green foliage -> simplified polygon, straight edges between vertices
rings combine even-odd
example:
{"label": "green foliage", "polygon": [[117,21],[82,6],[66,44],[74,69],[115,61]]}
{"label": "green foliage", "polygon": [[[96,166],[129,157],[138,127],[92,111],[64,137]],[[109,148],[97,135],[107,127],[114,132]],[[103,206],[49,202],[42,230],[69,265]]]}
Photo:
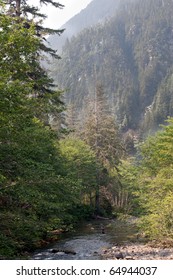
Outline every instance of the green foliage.
{"label": "green foliage", "polygon": [[[49,232],[55,229],[66,229],[71,228],[80,217],[79,212],[82,213],[82,204],[79,190],[88,186],[92,179],[88,177],[83,179],[83,186],[81,182],[84,174],[84,168],[90,167],[90,160],[94,162],[92,154],[84,145],[80,144],[79,160],[82,164],[80,178],[76,178],[74,172],[69,172],[70,166],[67,155],[61,152],[56,134],[51,128],[47,121],[47,116],[58,114],[62,111],[63,105],[59,99],[59,94],[51,90],[51,80],[45,71],[40,67],[40,54],[41,49],[40,45],[41,39],[36,32],[38,26],[33,22],[19,17],[19,13],[11,16],[11,12],[6,14],[7,9],[3,9],[1,2],[0,4],[1,11],[0,18],[0,125],[0,225],[1,230],[0,239],[0,258],[10,259],[19,258],[26,251],[28,252],[41,245],[42,240],[47,238]],[[26,8],[26,1],[17,1],[10,1],[14,6],[21,3],[24,4],[23,8]],[[87,155],[82,157],[82,148]],[[41,1],[47,3],[56,3],[52,1]],[[81,206],[81,211],[76,211],[79,205]],[[63,168],[67,168],[66,172]],[[29,23],[26,28],[26,23]]]}
{"label": "green foliage", "polygon": [[115,177],[111,175],[111,170],[114,169],[116,170],[121,158],[124,154],[124,150],[122,142],[120,138],[119,128],[118,127],[113,116],[111,115],[103,87],[100,83],[98,83],[95,90],[95,94],[94,99],[88,100],[88,107],[86,107],[86,111],[89,112],[88,117],[84,120],[82,129],[78,128],[80,136],[90,147],[93,152],[94,152],[96,160],[96,165],[95,174],[96,178],[95,199],[95,206],[97,214],[104,214],[107,212],[111,212],[113,204],[114,188],[116,188],[117,180],[117,173]]}
{"label": "green foliage", "polygon": [[142,206],[144,210],[145,215],[142,220],[142,226],[143,228],[151,238],[158,238],[162,239],[165,237],[169,237],[173,238],[172,229],[173,229],[172,210],[173,186],[173,168],[172,164],[173,160],[173,119],[168,119],[168,126],[163,126],[163,130],[159,132],[154,136],[150,138],[146,141],[142,147],[142,155],[143,157],[138,180],[140,188],[139,187],[138,195]]}
{"label": "green foliage", "polygon": [[120,181],[119,187],[116,191],[120,193],[117,195],[119,199],[117,202],[117,206],[120,206],[121,210],[122,211],[136,216],[140,214],[140,209],[137,196],[136,197],[136,192],[138,189],[137,174],[138,176],[138,167],[137,167],[135,162],[135,158],[122,159],[118,167],[118,173],[119,183]]}
{"label": "green foliage", "polygon": [[75,179],[79,181],[81,185],[81,189],[77,189],[75,193],[78,193],[79,198],[82,198],[82,194],[93,192],[91,191],[94,190],[96,183],[96,160],[94,152],[91,149],[85,142],[75,137],[67,137],[67,138],[60,140],[60,150],[62,155],[64,159],[64,169],[70,178],[71,178]]}
{"label": "green foliage", "polygon": [[122,142],[120,139],[120,135],[119,128],[115,121],[114,117],[109,110],[109,107],[107,103],[107,98],[104,91],[102,84],[97,84],[96,86],[94,99],[89,100],[89,108],[86,108],[87,112],[89,112],[88,117],[84,122],[83,127],[81,130],[81,136],[84,140],[92,149],[95,153],[96,157],[98,161],[103,166],[108,169],[117,165],[118,165],[120,157],[122,157],[124,151],[123,148]]}

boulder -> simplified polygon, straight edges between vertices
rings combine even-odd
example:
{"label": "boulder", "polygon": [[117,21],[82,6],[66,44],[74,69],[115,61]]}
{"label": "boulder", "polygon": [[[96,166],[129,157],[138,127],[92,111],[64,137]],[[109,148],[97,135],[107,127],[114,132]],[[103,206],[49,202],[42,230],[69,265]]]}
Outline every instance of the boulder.
{"label": "boulder", "polygon": [[119,252],[115,253],[115,255],[116,259],[124,259],[124,257],[122,253],[123,252]]}

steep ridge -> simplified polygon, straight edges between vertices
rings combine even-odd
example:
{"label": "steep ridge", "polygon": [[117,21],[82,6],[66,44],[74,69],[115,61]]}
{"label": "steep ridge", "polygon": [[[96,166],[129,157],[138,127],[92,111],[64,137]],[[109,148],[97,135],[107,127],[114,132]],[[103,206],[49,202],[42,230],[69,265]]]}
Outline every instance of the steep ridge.
{"label": "steep ridge", "polygon": [[167,117],[173,115],[173,27],[173,17],[172,13],[173,5],[173,1],[169,0],[165,1],[161,0],[137,0],[119,7],[119,11],[110,20],[84,30],[77,36],[67,43],[63,49],[62,60],[55,63],[52,68],[54,77],[60,88],[69,89],[65,97],[67,104],[73,107],[73,114],[75,118],[82,119],[87,112],[87,98],[93,99],[96,81],[101,81],[104,87],[112,112],[124,131],[129,129],[140,130],[144,133],[158,129],[159,124],[164,122]]}
{"label": "steep ridge", "polygon": [[57,49],[59,53],[60,52],[67,39],[71,39],[74,35],[76,36],[79,32],[88,27],[89,27],[93,26],[99,22],[101,22],[115,14],[120,2],[120,0],[93,0],[88,6],[79,13],[73,17],[68,21],[60,28],[65,29],[65,31],[60,37],[57,35],[51,35],[48,39],[49,44],[55,49]]}

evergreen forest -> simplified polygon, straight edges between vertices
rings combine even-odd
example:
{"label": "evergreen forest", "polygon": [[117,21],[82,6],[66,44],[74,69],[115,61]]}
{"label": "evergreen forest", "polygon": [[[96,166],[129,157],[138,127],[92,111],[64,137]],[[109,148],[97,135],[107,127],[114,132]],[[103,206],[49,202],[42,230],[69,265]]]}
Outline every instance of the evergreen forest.
{"label": "evergreen forest", "polygon": [[[126,1],[120,7],[116,15],[82,31],[76,36],[67,41],[60,55],[47,43],[47,36],[67,32],[60,28],[56,30],[44,27],[43,23],[46,16],[42,14],[39,7],[32,5],[26,0],[0,0],[0,259],[28,259],[31,252],[48,244],[58,238],[57,233],[70,232],[78,226],[80,222],[99,217],[115,219],[122,215],[138,217],[139,223],[139,232],[144,233],[148,240],[156,240],[160,243],[167,240],[173,241],[173,88],[173,31],[172,0],[136,0]],[[48,0],[40,0],[41,5],[49,5],[57,9],[63,9],[63,5],[56,1]],[[51,73],[43,66],[45,58],[50,57],[51,65]]]}
{"label": "evergreen forest", "polygon": [[172,34],[173,16],[172,14],[173,2],[168,0],[163,1],[161,0],[135,0],[131,1],[123,1],[113,17],[103,22],[85,29],[71,39],[66,42],[61,55],[63,59],[53,64],[51,68],[54,79],[61,88],[66,91],[65,96],[66,103],[73,108],[73,117],[78,121],[83,120],[88,113],[87,110],[88,99],[93,99],[95,86],[96,81],[100,81],[103,85],[111,111],[117,122],[122,128],[124,132],[133,130],[134,133],[146,136],[158,130],[160,124],[164,124],[165,119],[173,114],[172,85],[172,79],[173,47]]}

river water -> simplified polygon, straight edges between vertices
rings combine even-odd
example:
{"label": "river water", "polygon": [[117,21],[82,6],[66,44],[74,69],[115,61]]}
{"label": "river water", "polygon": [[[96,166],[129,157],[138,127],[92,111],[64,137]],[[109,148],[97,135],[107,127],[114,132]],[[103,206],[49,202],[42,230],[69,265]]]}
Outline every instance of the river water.
{"label": "river water", "polygon": [[130,241],[132,242],[136,240],[136,229],[135,225],[127,223],[123,221],[113,220],[95,220],[90,222],[86,222],[78,227],[74,233],[67,234],[63,234],[61,238],[58,242],[54,243],[43,249],[37,251],[33,254],[32,259],[37,260],[97,260],[101,259],[101,252],[106,249],[111,247],[117,244],[124,244]]}

